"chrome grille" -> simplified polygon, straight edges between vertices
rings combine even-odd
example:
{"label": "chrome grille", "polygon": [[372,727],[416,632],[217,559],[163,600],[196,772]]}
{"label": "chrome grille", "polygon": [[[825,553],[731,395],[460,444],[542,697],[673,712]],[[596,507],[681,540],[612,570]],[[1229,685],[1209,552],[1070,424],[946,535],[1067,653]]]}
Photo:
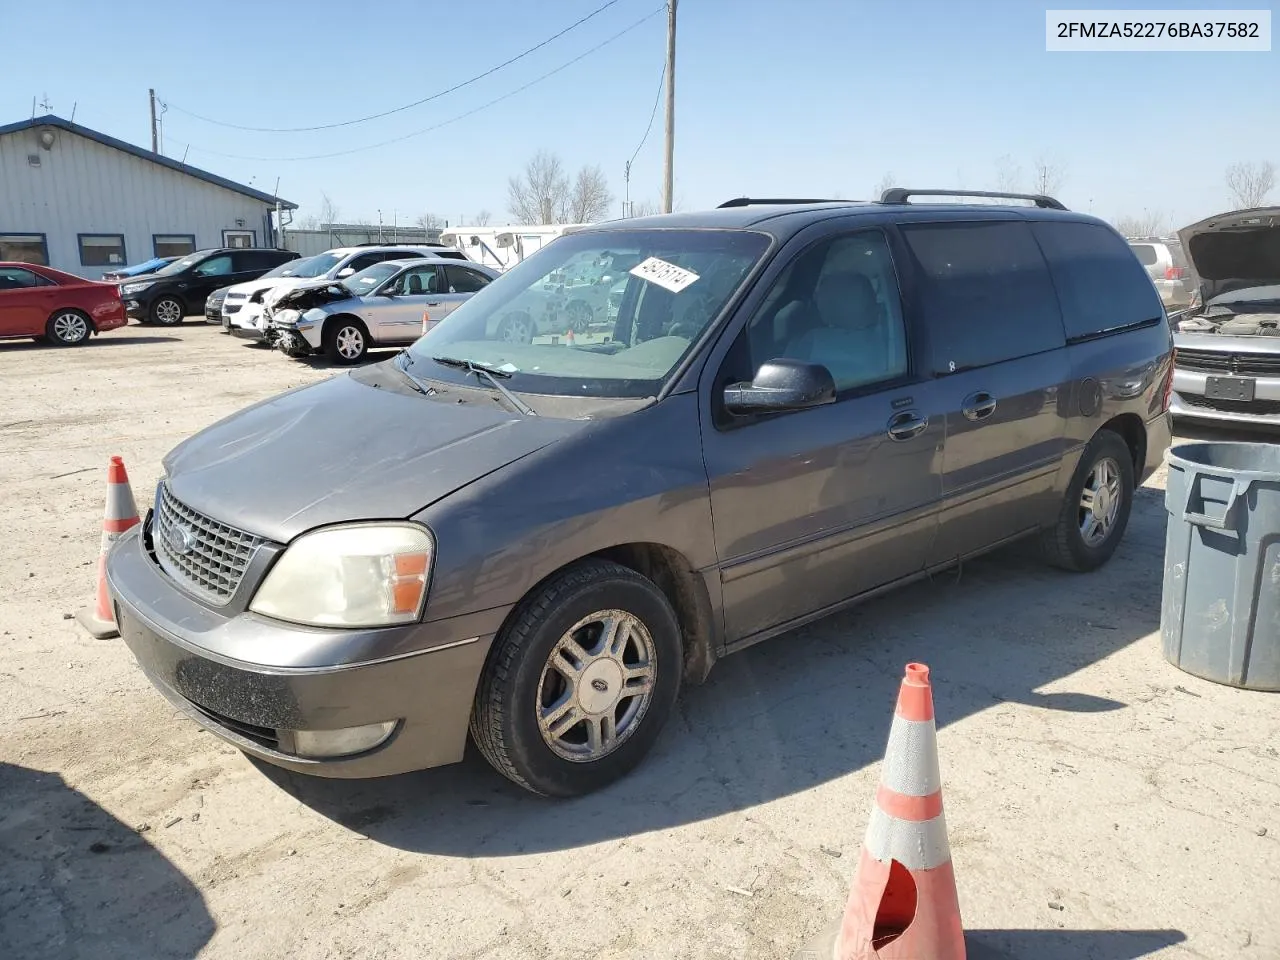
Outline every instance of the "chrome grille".
{"label": "chrome grille", "polygon": [[1178,349],[1175,364],[1181,368],[1217,373],[1263,376],[1280,376],[1280,354],[1256,354],[1223,352],[1188,349]]}
{"label": "chrome grille", "polygon": [[166,485],[160,484],[153,540],[161,565],[171,577],[216,603],[226,603],[235,592],[256,549],[263,543],[264,539],[212,519],[188,507],[171,494]]}

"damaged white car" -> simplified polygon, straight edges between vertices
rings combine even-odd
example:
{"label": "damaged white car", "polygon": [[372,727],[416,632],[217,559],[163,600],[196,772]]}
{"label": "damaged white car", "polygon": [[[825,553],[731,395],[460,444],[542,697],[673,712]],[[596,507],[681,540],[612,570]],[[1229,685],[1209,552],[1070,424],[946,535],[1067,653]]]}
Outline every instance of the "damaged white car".
{"label": "damaged white car", "polygon": [[1225,424],[1256,425],[1280,429],[1280,206],[1236,211],[1209,218],[1178,231],[1198,286],[1196,301],[1185,310],[1170,315],[1176,351],[1176,365],[1170,411],[1176,418]]}

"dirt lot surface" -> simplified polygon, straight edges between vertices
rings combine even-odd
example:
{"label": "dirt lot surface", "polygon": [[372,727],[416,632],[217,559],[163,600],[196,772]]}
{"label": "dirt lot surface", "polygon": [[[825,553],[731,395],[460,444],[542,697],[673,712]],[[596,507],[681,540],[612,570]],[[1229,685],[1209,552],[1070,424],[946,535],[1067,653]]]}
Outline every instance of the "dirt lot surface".
{"label": "dirt lot surface", "polygon": [[363,784],[313,780],[262,769],[176,714],[150,687],[119,640],[92,641],[68,617],[90,599],[99,541],[107,456],[124,455],[141,510],[150,503],[163,454],[183,437],[257,399],[334,372],[258,350],[193,321],[176,332],[131,326],[73,350],[0,343],[0,583],[0,957],[415,958],[787,958],[841,912],[867,819],[903,663],[916,658],[932,666],[948,823],[966,929],[995,955],[1042,960],[1280,958],[1280,696],[1224,688],[1183,674],[1162,660],[1158,636],[1164,521],[1159,475],[1140,493],[1125,542],[1108,568],[1087,577],[1056,573],[1015,549],[722,661],[706,686],[688,690],[654,754],[635,775],[601,794],[573,802],[540,801],[506,784],[473,753],[460,766]]}

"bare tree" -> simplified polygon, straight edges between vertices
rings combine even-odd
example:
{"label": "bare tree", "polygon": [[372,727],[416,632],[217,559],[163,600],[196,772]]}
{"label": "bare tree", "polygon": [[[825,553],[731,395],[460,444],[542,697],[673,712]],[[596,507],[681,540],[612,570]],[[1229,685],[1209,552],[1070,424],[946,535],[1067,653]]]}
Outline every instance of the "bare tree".
{"label": "bare tree", "polygon": [[1033,192],[1040,195],[1052,196],[1058,192],[1065,181],[1066,175],[1066,168],[1064,164],[1047,157],[1041,156],[1035,162],[1034,169]]}
{"label": "bare tree", "polygon": [[444,224],[444,219],[433,213],[427,212],[420,215],[416,220],[415,223],[425,231],[438,230],[443,228]]}
{"label": "bare tree", "polygon": [[328,195],[322,192],[319,214],[319,220],[321,225],[337,223],[339,220],[340,212],[338,207]]}
{"label": "bare tree", "polygon": [[1275,185],[1275,166],[1270,160],[1257,163],[1236,163],[1227,168],[1225,178],[1228,189],[1237,208],[1244,209],[1262,206],[1267,196]]}
{"label": "bare tree", "polygon": [[995,163],[995,190],[1002,192],[1020,192],[1022,183],[1022,169],[1010,155],[1006,154],[998,158]]}
{"label": "bare tree", "polygon": [[320,219],[314,214],[300,218],[293,227],[298,230],[312,231],[316,231],[320,229]]}
{"label": "bare tree", "polygon": [[479,226],[488,226],[491,221],[492,215],[488,209],[483,209],[477,213],[473,219],[474,225]]}
{"label": "bare tree", "polygon": [[577,174],[568,195],[566,203],[566,212],[568,223],[586,223],[600,220],[607,215],[613,199],[604,172],[599,165],[582,167]]}
{"label": "bare tree", "polygon": [[642,201],[632,201],[630,216],[637,217],[652,216],[660,213],[660,208],[659,204],[652,200],[644,200]]}
{"label": "bare tree", "polygon": [[874,188],[872,199],[878,201],[885,191],[897,185],[897,179],[893,173],[890,171],[884,173]]}
{"label": "bare tree", "polygon": [[1144,210],[1140,216],[1132,214],[1119,217],[1113,221],[1113,225],[1123,236],[1133,238],[1162,236],[1168,229],[1166,218],[1162,212]]}
{"label": "bare tree", "polygon": [[554,224],[562,221],[570,188],[569,181],[559,157],[546,151],[539,151],[526,165],[521,174],[508,178],[508,206],[510,214],[519,222],[529,224]]}

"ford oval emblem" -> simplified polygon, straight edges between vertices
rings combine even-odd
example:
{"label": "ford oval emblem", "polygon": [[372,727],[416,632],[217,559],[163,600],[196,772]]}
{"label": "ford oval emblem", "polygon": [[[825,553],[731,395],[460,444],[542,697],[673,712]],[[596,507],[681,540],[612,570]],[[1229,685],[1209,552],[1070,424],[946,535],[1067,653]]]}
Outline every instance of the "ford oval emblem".
{"label": "ford oval emblem", "polygon": [[188,528],[178,524],[173,524],[165,534],[166,542],[174,554],[178,556],[184,556],[192,552],[196,544],[195,534]]}

